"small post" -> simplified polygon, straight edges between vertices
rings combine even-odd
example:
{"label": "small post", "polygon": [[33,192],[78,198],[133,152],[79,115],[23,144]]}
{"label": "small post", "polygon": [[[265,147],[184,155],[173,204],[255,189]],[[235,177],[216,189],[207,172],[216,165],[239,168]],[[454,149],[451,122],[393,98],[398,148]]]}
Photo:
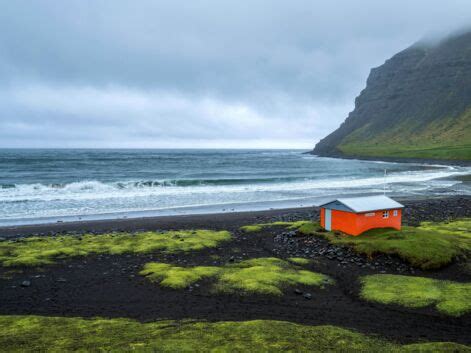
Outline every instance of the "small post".
{"label": "small post", "polygon": [[387,173],[387,169],[384,169],[384,179],[383,190],[383,194],[386,195],[386,181]]}

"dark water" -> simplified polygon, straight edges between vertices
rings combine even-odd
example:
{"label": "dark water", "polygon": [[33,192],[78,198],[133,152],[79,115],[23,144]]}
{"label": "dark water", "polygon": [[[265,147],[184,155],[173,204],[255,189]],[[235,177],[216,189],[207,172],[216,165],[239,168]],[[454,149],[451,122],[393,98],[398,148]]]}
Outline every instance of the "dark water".
{"label": "dark water", "polygon": [[[394,195],[471,193],[468,186],[454,177],[471,173],[471,168],[319,158],[304,154],[296,150],[0,150],[0,224],[7,224],[41,222],[53,219],[101,218],[119,216],[212,212],[312,205],[332,196],[343,194],[370,193],[382,193],[386,185],[387,192]],[[384,179],[385,168],[388,175]]]}

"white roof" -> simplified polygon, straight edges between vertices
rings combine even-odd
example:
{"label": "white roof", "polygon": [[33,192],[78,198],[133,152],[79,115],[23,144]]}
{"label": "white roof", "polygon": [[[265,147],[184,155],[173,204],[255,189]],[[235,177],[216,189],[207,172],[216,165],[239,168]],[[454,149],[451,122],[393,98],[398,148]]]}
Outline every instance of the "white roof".
{"label": "white roof", "polygon": [[378,195],[376,196],[357,197],[343,198],[339,198],[323,204],[319,206],[321,207],[327,205],[335,201],[337,201],[341,203],[352,210],[357,213],[373,211],[386,209],[390,209],[403,208],[404,206],[396,201],[384,195]]}

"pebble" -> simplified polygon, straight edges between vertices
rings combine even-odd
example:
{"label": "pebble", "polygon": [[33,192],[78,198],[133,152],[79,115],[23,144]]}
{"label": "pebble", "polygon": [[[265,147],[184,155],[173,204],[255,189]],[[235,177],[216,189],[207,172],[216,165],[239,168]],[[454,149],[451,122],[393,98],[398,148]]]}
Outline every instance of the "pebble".
{"label": "pebble", "polygon": [[31,281],[27,280],[23,280],[25,281],[22,281],[21,286],[24,287],[30,287],[31,285]]}
{"label": "pebble", "polygon": [[312,294],[310,293],[304,293],[304,295],[303,295],[305,299],[309,300],[312,299]]}

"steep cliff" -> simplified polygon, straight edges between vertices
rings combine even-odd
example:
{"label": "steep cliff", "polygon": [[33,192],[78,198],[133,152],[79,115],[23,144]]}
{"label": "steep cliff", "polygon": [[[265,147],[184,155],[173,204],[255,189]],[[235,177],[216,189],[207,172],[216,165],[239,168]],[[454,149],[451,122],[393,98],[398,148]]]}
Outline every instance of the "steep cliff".
{"label": "steep cliff", "polygon": [[330,156],[383,157],[471,160],[471,32],[456,35],[433,45],[422,42],[417,43],[392,57],[381,66],[371,70],[366,87],[355,100],[355,108],[339,128],[319,142],[313,150],[314,154]]}

